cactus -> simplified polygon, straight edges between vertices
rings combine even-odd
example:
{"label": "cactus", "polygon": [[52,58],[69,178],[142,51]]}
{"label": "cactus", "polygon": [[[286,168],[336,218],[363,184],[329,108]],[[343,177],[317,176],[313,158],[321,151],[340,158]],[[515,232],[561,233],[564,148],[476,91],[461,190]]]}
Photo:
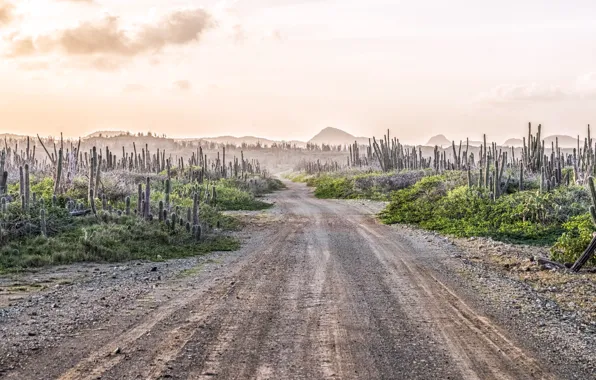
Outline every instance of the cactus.
{"label": "cactus", "polygon": [[170,207],[170,199],[171,187],[171,183],[169,178],[168,177],[165,181],[165,208],[169,209]]}
{"label": "cactus", "polygon": [[24,191],[25,201],[25,209],[29,210],[30,202],[30,180],[29,165],[25,163],[24,170],[24,179],[25,187]]}
{"label": "cactus", "polygon": [[41,234],[43,237],[47,237],[47,231],[46,216],[46,212],[45,208],[41,208],[40,213],[40,224]]}
{"label": "cactus", "polygon": [[148,177],[146,178],[145,197],[145,201],[143,217],[147,219],[149,218],[150,210],[150,178]]}
{"label": "cactus", "polygon": [[143,206],[142,207],[143,196],[144,196],[142,184],[139,183],[138,186],[138,197],[137,210],[136,210],[138,215],[140,216],[142,214]]}
{"label": "cactus", "polygon": [[160,200],[159,203],[159,209],[158,220],[161,222],[163,222],[164,218],[164,202]]}
{"label": "cactus", "polygon": [[191,226],[190,222],[186,222],[185,226],[188,233],[189,232],[190,234],[191,230]]}
{"label": "cactus", "polygon": [[95,174],[96,169],[95,166],[97,163],[97,152],[95,147],[93,147],[90,159],[89,172],[89,180],[88,184],[89,196],[89,201],[90,203],[93,198],[94,192],[93,192],[95,183],[94,179],[96,172]]}
{"label": "cactus", "polygon": [[[25,187],[24,176],[24,170],[22,166],[20,166],[19,169],[19,194],[22,200],[24,200],[25,194],[25,190],[24,192]],[[24,210],[24,205],[23,208]]]}
{"label": "cactus", "polygon": [[54,194],[58,194],[60,190],[60,185],[62,174],[63,153],[63,151],[61,147],[58,154],[58,160],[56,170],[56,174],[54,190]]}
{"label": "cactus", "polygon": [[92,189],[90,189],[89,193],[90,199],[89,204],[90,202],[91,209],[93,213],[93,214],[97,216],[97,212],[95,203],[94,190]]}
{"label": "cactus", "polygon": [[524,176],[523,178],[524,171],[524,168],[523,164],[520,165],[519,182],[519,191],[523,191],[524,186],[523,185]]}
{"label": "cactus", "polygon": [[176,228],[176,225],[178,221],[178,218],[176,213],[172,213],[170,217],[171,219],[171,226],[172,232],[175,232]]}
{"label": "cactus", "polygon": [[125,199],[125,213],[128,217],[131,213],[131,203],[130,196],[127,196]]}
{"label": "cactus", "polygon": [[0,201],[1,209],[0,209],[3,214],[5,214],[7,211],[7,201],[5,197],[2,197]]}
{"label": "cactus", "polygon": [[7,179],[8,173],[5,169],[6,159],[6,150],[5,152],[4,148],[0,154],[0,176],[1,174],[0,182],[0,194],[5,194],[7,190]]}
{"label": "cactus", "polygon": [[96,173],[95,180],[95,188],[94,186],[96,197],[100,196],[99,195],[99,190],[101,182],[100,181],[100,177],[102,160],[101,153],[98,158],[97,154],[96,153],[95,156]]}
{"label": "cactus", "polygon": [[200,225],[196,225],[194,226],[193,227],[193,236],[195,237],[196,241],[200,241],[201,239],[201,227]]}
{"label": "cactus", "polygon": [[193,205],[192,218],[192,222],[193,226],[194,226],[198,225],[199,221],[199,194],[198,192],[193,194]]}
{"label": "cactus", "polygon": [[[596,248],[596,236],[594,236],[586,250],[583,253],[577,260],[571,268],[572,271],[577,272],[591,259],[593,255]],[[589,210],[592,221],[596,229],[596,188],[594,183],[594,179],[591,175],[588,179],[588,183],[591,197],[592,203]]]}

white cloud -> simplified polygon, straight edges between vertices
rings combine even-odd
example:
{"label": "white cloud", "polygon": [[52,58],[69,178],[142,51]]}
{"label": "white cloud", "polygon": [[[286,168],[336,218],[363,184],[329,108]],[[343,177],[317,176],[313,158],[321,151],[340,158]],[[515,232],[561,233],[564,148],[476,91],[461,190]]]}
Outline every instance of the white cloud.
{"label": "white cloud", "polygon": [[481,102],[497,104],[523,103],[540,102],[547,102],[564,100],[574,95],[565,91],[558,86],[548,85],[541,85],[534,83],[529,84],[505,84],[499,85],[484,93],[478,97]]}

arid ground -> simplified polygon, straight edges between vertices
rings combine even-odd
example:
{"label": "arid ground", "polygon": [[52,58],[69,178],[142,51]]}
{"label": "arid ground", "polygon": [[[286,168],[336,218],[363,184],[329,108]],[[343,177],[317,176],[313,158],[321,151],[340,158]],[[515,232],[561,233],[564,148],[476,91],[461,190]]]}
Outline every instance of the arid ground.
{"label": "arid ground", "polygon": [[[373,216],[380,207],[375,202],[318,200],[304,184],[287,183],[288,189],[273,195],[274,209],[250,214],[250,223],[241,234],[245,243],[240,251],[160,263],[84,264],[12,276],[10,281],[20,281],[21,289],[3,280],[5,312],[0,320],[0,377],[8,379],[464,379],[590,379],[596,372],[595,333],[578,327],[579,322],[568,317],[529,287],[465,261],[457,246],[433,235],[402,227],[381,226]],[[29,285],[35,282],[45,285],[39,290]]]}

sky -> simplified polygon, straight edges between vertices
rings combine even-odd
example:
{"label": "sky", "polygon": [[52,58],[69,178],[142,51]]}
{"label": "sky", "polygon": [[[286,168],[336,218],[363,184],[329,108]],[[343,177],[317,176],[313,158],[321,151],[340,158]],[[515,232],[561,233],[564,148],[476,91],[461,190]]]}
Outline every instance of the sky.
{"label": "sky", "polygon": [[432,135],[443,134],[450,139],[479,139],[484,133],[496,141],[525,135],[527,122],[542,123],[546,134],[585,135],[587,125],[596,121],[596,1],[581,0],[508,0],[494,1],[474,0],[126,0],[0,0],[0,132],[28,134],[79,136],[98,130],[150,131],[174,137],[240,136],[249,135],[288,140],[307,140],[326,126],[336,127],[358,136],[380,136],[388,129],[404,142],[423,143]]}

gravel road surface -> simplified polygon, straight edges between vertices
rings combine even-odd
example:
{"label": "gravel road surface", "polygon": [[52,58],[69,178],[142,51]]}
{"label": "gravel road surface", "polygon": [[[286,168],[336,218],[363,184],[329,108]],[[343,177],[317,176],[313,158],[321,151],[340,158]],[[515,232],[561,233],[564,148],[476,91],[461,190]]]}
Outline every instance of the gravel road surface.
{"label": "gravel road surface", "polygon": [[[122,281],[115,292],[114,285],[100,287],[101,296],[93,296],[88,288],[98,289],[96,278],[90,275],[60,290],[53,289],[42,301],[30,301],[44,291],[15,300],[0,315],[0,351],[1,377],[8,379],[421,379],[594,379],[594,339],[579,334],[571,340],[587,350],[582,357],[565,357],[567,351],[550,346],[507,320],[507,313],[485,308],[481,295],[469,289],[456,270],[437,262],[453,260],[452,253],[429,245],[423,237],[407,236],[408,229],[387,227],[375,221],[373,203],[317,200],[304,185],[288,183],[288,189],[275,195],[276,209],[254,217],[260,227],[254,227],[241,251],[202,258],[197,267],[193,259],[166,264],[145,263],[125,266],[122,273],[132,273],[127,280],[108,275],[111,281]],[[74,326],[72,320],[80,311],[83,320]],[[89,309],[97,310],[91,318],[84,317]],[[139,278],[137,271],[150,273]]]}

